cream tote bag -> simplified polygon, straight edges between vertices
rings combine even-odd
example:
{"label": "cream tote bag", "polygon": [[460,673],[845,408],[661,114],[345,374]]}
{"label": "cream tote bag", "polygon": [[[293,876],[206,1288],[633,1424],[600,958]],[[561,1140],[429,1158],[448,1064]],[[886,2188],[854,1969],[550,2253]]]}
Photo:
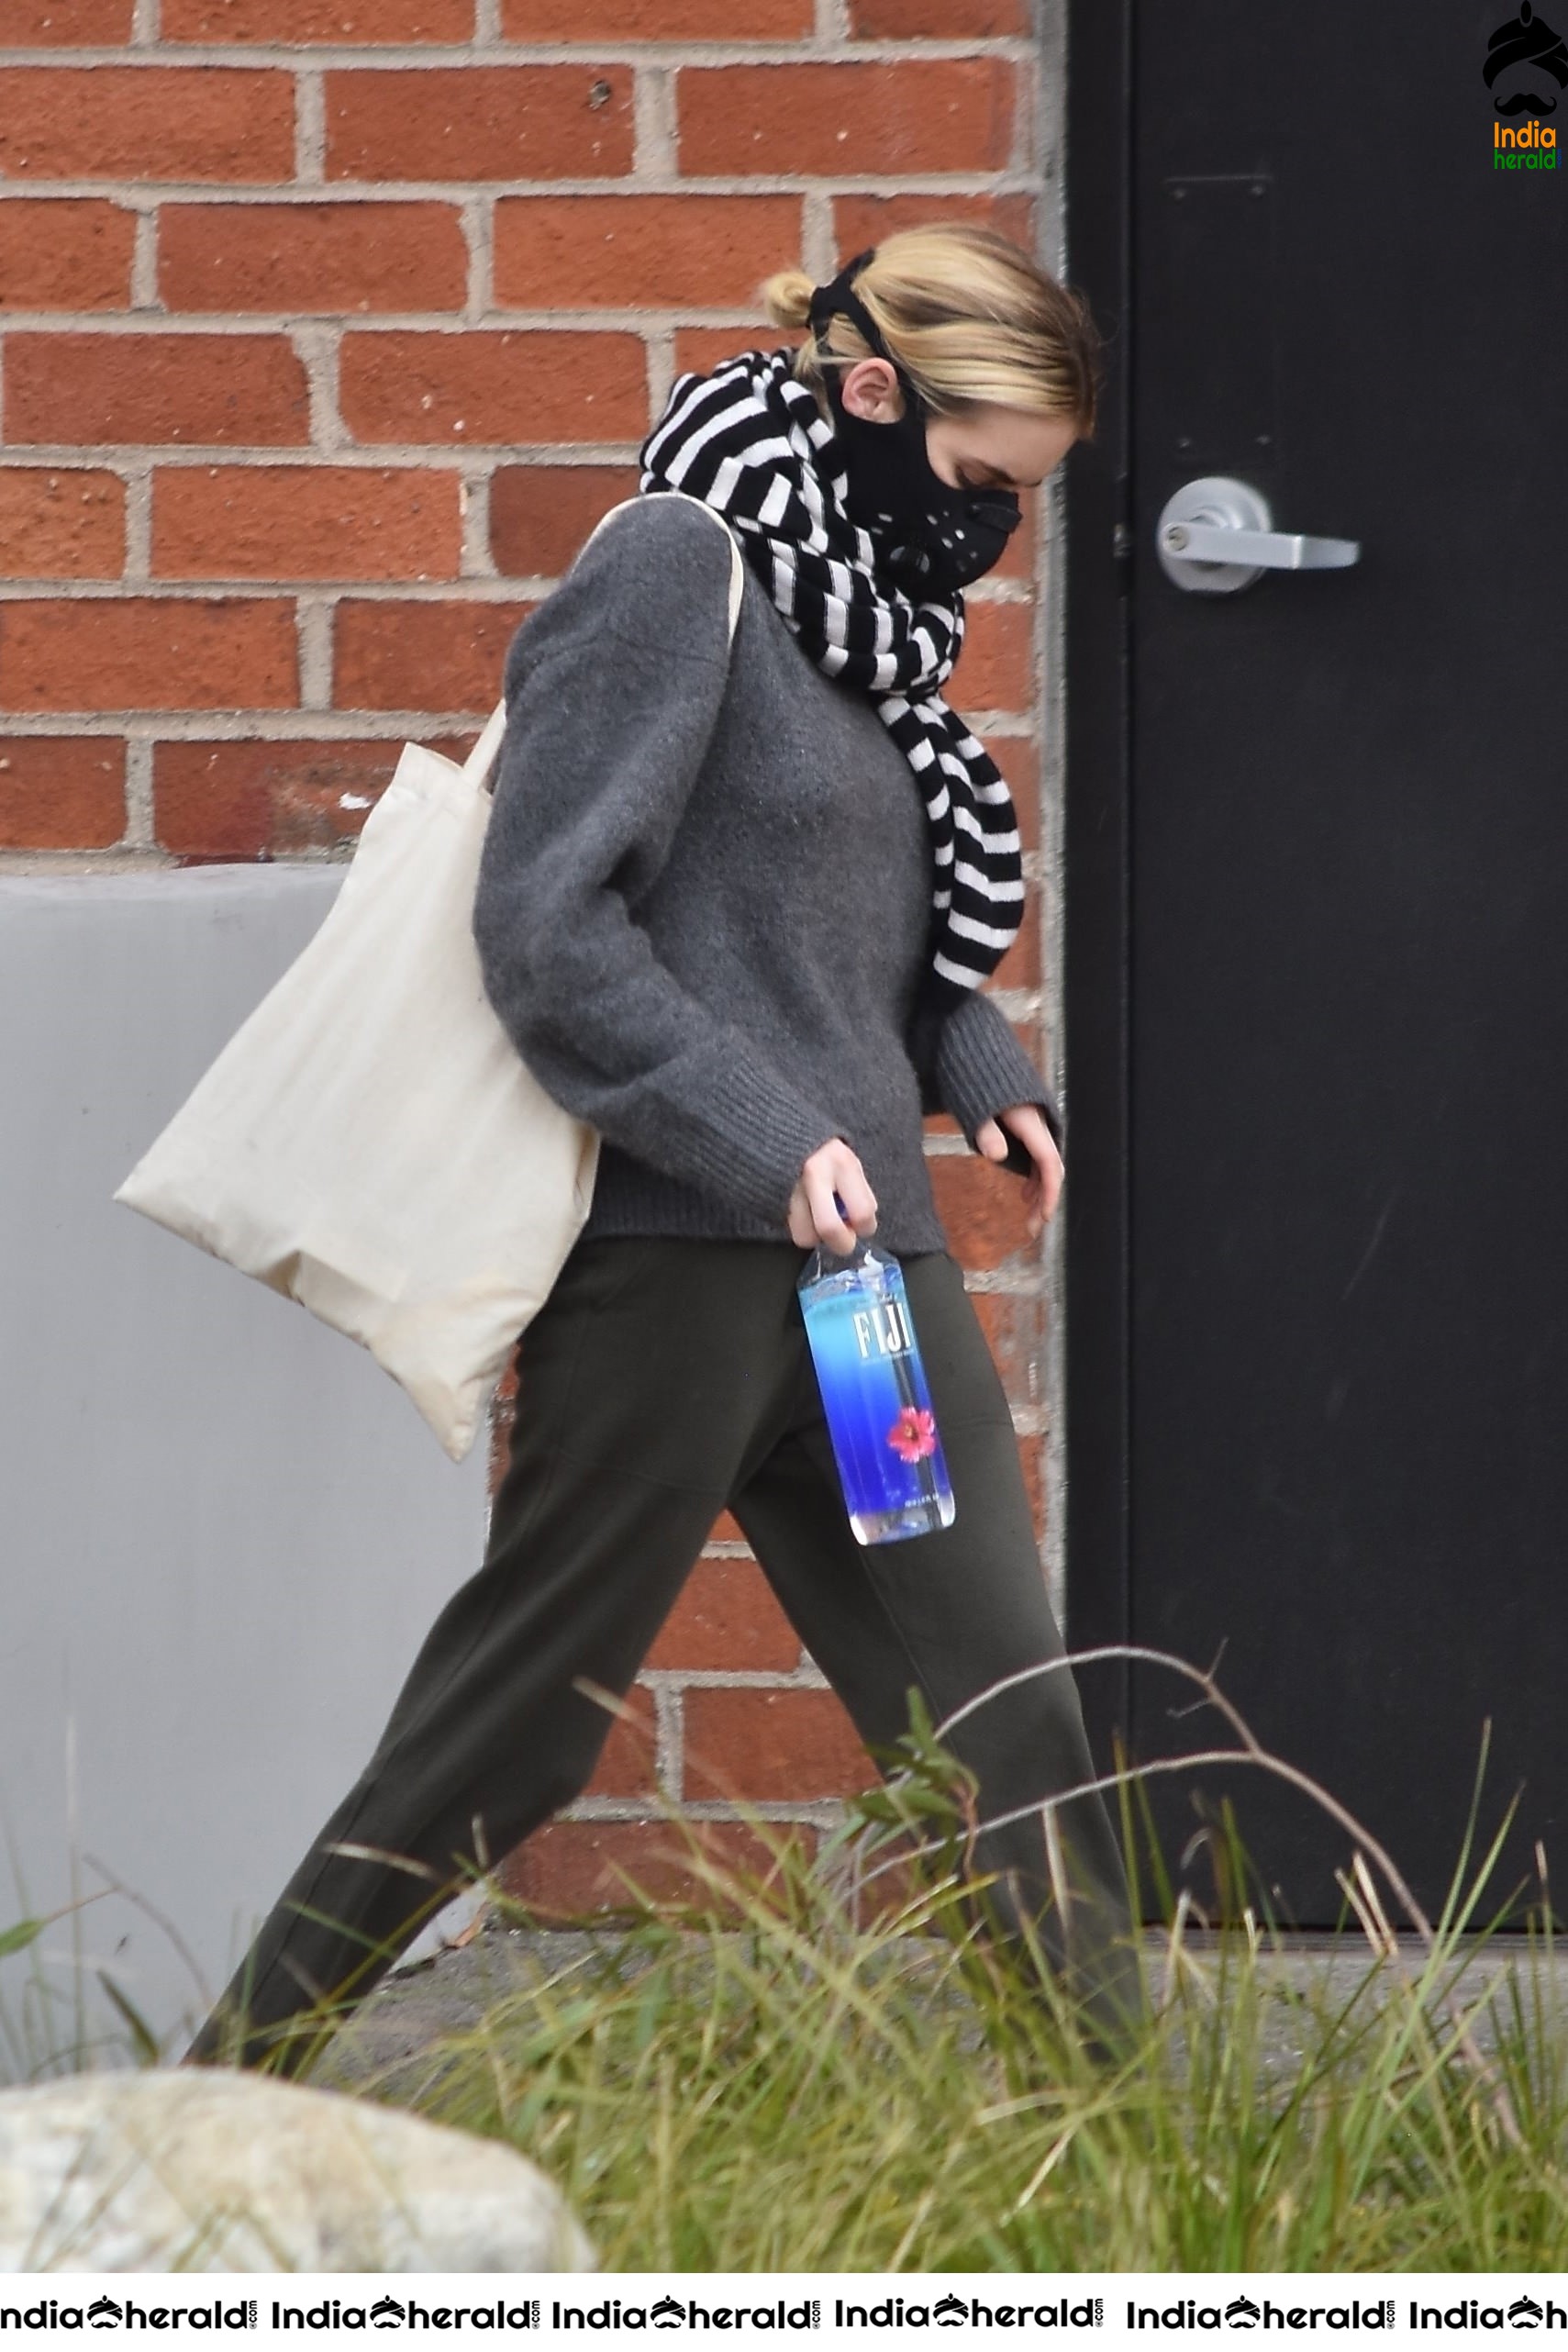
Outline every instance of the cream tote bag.
{"label": "cream tote bag", "polygon": [[[549,1098],[521,1061],[484,994],[471,921],[491,799],[487,783],[506,723],[503,700],[462,767],[421,745],[405,744],[392,780],[367,820],[340,891],[317,933],[234,1036],[113,1197],[296,1301],[362,1345],[404,1387],[454,1462],[469,1454],[517,1337],[546,1299],[591,1209],[599,1138]],[[693,499],[730,541],[729,631],[732,641],[745,577],[740,550],[720,517]]]}

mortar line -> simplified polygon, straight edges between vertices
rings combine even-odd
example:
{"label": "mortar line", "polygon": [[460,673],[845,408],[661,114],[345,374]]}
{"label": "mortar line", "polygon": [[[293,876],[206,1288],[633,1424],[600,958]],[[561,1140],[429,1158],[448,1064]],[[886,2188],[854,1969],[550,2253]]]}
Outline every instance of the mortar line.
{"label": "mortar line", "polygon": [[158,209],[155,202],[144,201],[136,208],[129,298],[131,310],[143,315],[162,310],[158,285]]}
{"label": "mortar line", "polygon": [[465,470],[461,476],[461,503],[462,543],[460,562],[463,580],[482,579],[494,580],[499,577],[491,551],[491,475],[487,468]]}
{"label": "mortar line", "polygon": [[[682,1817],[711,1823],[744,1823],[750,1818],[786,1824],[798,1823],[828,1831],[837,1828],[843,1819],[843,1800],[833,1799],[804,1799],[797,1801],[763,1800],[686,1799],[679,1805]],[[622,1799],[584,1796],[563,1810],[556,1818],[588,1823],[619,1823],[657,1827],[667,1826],[667,1818],[653,1799]]]}
{"label": "mortar line", "polygon": [[818,284],[826,283],[836,273],[838,264],[833,225],[833,197],[823,190],[814,188],[806,194],[803,204],[802,265]]}
{"label": "mortar line", "polygon": [[679,1802],[683,1788],[684,1758],[684,1703],[678,1688],[648,1684],[654,1698],[655,1735],[654,1766],[655,1779],[662,1792]]}
{"label": "mortar line", "polygon": [[152,773],[153,747],[150,739],[126,742],[126,828],[121,845],[128,850],[156,849],[156,840]]}
{"label": "mortar line", "polygon": [[105,850],[57,852],[28,851],[0,853],[0,876],[56,879],[128,875],[168,871],[177,864],[172,853],[157,849],[143,850],[121,845]]}
{"label": "mortar line", "polygon": [[649,334],[647,340],[647,366],[651,417],[656,418],[662,414],[676,376],[676,330],[673,326]]}
{"label": "mortar line", "polygon": [[331,708],[333,692],[332,629],[334,599],[322,594],[307,592],[298,595],[296,608],[300,707],[306,713],[324,712]]}
{"label": "mortar line", "polygon": [[465,197],[459,208],[461,227],[468,246],[469,261],[463,316],[470,323],[480,323],[495,307],[494,276],[495,199],[483,196]]}
{"label": "mortar line", "polygon": [[417,730],[423,739],[474,735],[481,721],[481,714],[390,714],[375,710],[314,709],[295,705],[237,713],[230,709],[97,712],[94,710],[5,715],[6,734],[13,740],[42,740],[87,734],[118,739],[266,742],[373,741],[396,746]]}
{"label": "mortar line", "polygon": [[153,463],[151,460],[128,466],[123,477],[125,484],[125,559],[122,578],[128,586],[144,587],[150,580],[152,566],[152,489]]}
{"label": "mortar line", "polygon": [[669,1689],[728,1689],[784,1691],[817,1687],[815,1680],[803,1680],[803,1668],[798,1666],[791,1669],[644,1667],[637,1679],[651,1690]]}
{"label": "mortar line", "polygon": [[349,437],[341,421],[339,397],[341,330],[335,323],[324,321],[297,326],[290,338],[306,371],[309,408],[309,444],[303,462],[308,463],[310,456],[339,458],[349,451]]}
{"label": "mortar line", "polygon": [[[629,195],[651,192],[650,184],[628,173],[552,178],[378,179],[300,187],[292,182],[261,184],[220,184],[203,180],[157,182],[158,201],[246,206],[330,201],[371,206],[377,202],[455,201],[479,194],[550,197]],[[700,195],[742,196],[819,193],[828,195],[1040,195],[1038,178],[1011,166],[925,173],[782,173],[684,174],[656,183],[659,188]],[[127,184],[123,176],[81,174],[41,182],[14,181],[0,188],[0,202],[37,200],[42,184],[50,197],[95,196],[124,200]]]}
{"label": "mortar line", "polygon": [[326,129],[324,72],[313,57],[308,66],[295,60],[295,184],[304,188],[318,188],[325,181]]}
{"label": "mortar line", "polygon": [[[477,70],[554,65],[593,70],[606,65],[636,67],[652,61],[662,68],[759,66],[773,64],[956,62],[995,60],[1028,64],[1036,53],[1031,35],[975,36],[967,38],[864,39],[814,32],[804,41],[735,39],[653,41],[626,36],[595,42],[496,42]],[[85,67],[122,64],[134,71],[168,63],[172,51],[181,65],[226,67],[254,72],[306,71],[404,72],[431,66],[460,71],[472,62],[478,41],[416,43],[311,43],[307,50],[284,41],[246,43],[242,50],[218,40],[163,46],[156,24],[156,0],[137,0],[131,50],[116,44],[49,45],[9,44],[6,52],[7,64],[60,66],[63,58]],[[136,28],[144,16],[153,29],[144,37]],[[156,58],[136,54],[144,48],[159,50]]]}
{"label": "mortar line", "polygon": [[639,62],[634,77],[634,137],[633,178],[639,183],[652,183],[663,187],[680,177],[675,129],[674,73],[658,65]]}

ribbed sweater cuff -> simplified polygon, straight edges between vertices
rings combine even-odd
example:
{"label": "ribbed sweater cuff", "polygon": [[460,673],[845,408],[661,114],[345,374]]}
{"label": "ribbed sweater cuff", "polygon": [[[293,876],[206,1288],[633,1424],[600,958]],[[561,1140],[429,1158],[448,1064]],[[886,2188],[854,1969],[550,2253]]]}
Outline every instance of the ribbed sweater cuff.
{"label": "ribbed sweater cuff", "polygon": [[[1017,1039],[1007,1020],[989,999],[977,994],[951,1012],[943,1024],[937,1047],[936,1073],[939,1096],[973,1145],[979,1127],[1004,1109],[1022,1104],[1038,1105],[1055,1141],[1062,1143],[1062,1121],[1055,1098]],[[1008,1162],[1026,1174],[1033,1165],[1011,1139]]]}
{"label": "ribbed sweater cuff", "polygon": [[781,1226],[786,1222],[789,1198],[806,1159],[825,1142],[842,1132],[841,1127],[769,1072],[742,1061],[729,1066],[721,1101],[712,1106],[719,1119],[692,1141],[684,1175],[708,1193]]}

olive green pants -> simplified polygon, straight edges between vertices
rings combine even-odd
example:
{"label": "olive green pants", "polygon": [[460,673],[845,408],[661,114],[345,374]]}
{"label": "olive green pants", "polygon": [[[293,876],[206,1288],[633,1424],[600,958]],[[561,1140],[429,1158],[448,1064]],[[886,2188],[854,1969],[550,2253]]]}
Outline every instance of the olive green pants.
{"label": "olive green pants", "polygon": [[[517,1350],[518,1389],[510,1464],[496,1499],[484,1566],[445,1607],[421,1649],[365,1772],[319,1833],[191,2052],[195,2060],[304,2062],[306,2013],[325,2000],[345,2005],[367,1993],[429,1913],[436,1886],[469,1878],[579,1794],[590,1778],[611,1720],[578,1683],[625,1694],[723,1507],[731,1508],[783,1607],[871,1748],[887,1750],[907,1728],[911,1688],[939,1722],[985,1688],[1062,1653],[1041,1574],[1008,1405],[957,1264],[943,1253],[906,1259],[905,1276],[957,1505],[951,1528],[869,1549],[851,1536],[795,1288],[806,1254],[789,1243],[609,1237],[581,1242]],[[1057,1808],[1051,1845],[1039,1812],[978,1841],[973,1867],[999,1876],[991,1901],[1006,1928],[1036,1922],[1043,1946],[1106,2025],[1137,1996],[1122,1862],[1104,1803],[1095,1796]],[[982,1821],[1036,1802],[1092,1778],[1076,1692],[1064,1670],[1031,1680],[975,1711],[951,1737],[952,1752],[977,1777]]]}

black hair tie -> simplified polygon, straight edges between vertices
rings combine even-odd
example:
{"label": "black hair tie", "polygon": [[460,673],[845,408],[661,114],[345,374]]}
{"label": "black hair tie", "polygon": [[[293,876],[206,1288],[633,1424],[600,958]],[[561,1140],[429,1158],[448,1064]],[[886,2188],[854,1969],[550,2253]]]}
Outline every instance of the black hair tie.
{"label": "black hair tie", "polygon": [[822,339],[834,315],[849,316],[876,355],[892,360],[882,337],[853,289],[853,282],[878,250],[874,246],[865,250],[845,264],[829,283],[812,291],[807,318],[814,334]]}

